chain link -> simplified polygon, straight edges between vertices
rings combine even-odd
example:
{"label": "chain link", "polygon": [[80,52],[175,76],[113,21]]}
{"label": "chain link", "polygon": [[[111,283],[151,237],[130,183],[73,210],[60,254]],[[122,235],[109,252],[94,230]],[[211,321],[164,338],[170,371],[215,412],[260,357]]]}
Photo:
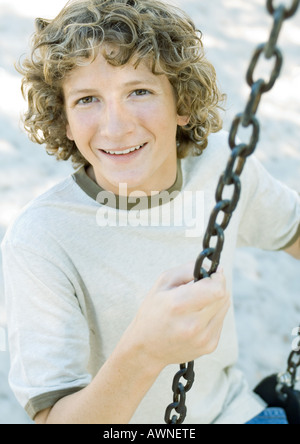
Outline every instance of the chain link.
{"label": "chain link", "polygon": [[297,348],[292,351],[288,359],[288,366],[287,371],[291,376],[291,386],[293,389],[297,381],[297,373],[300,368],[300,328],[299,326],[298,333],[298,344]]}
{"label": "chain link", "polygon": [[[228,226],[239,201],[241,190],[241,184],[240,177],[242,173],[247,159],[255,150],[259,141],[260,127],[256,114],[263,94],[271,90],[279,76],[282,68],[283,58],[280,49],[276,46],[283,22],[295,14],[300,4],[300,0],[293,0],[290,9],[281,4],[277,8],[272,0],[267,0],[267,10],[273,17],[273,25],[268,42],[258,46],[253,55],[246,76],[247,82],[251,89],[251,93],[244,112],[237,115],[232,124],[229,137],[229,145],[232,151],[224,173],[220,177],[216,192],[216,204],[211,214],[203,244],[203,250],[197,259],[194,271],[194,278],[195,282],[208,277],[217,271],[225,239],[224,232]],[[173,403],[168,406],[165,416],[165,423],[170,424],[182,424],[187,414],[186,399],[186,394],[192,387],[194,380],[194,362],[180,365],[180,370],[175,376],[173,383]],[[263,57],[267,60],[274,58],[274,65],[268,81],[262,79],[254,80],[254,74],[259,62]],[[288,371],[291,375],[293,383],[295,383],[297,370],[300,366],[300,353],[294,351],[290,354]],[[247,128],[252,127],[252,132],[248,142],[240,143],[236,142],[238,130],[242,127]],[[229,187],[234,187],[231,199],[224,199],[224,190]],[[208,271],[202,265],[207,258],[210,262],[210,267]],[[187,382],[185,386],[180,382],[183,377]],[[218,221],[221,213],[222,221]],[[178,415],[171,413],[175,410]]]}
{"label": "chain link", "polygon": [[[194,370],[194,362],[191,362],[186,365],[181,363],[179,372],[175,375],[172,388],[173,392],[173,403],[168,406],[166,411],[165,418],[165,422],[168,424],[182,424],[186,416],[187,412],[187,408],[185,404],[186,398],[186,393],[192,388],[194,380],[195,375]],[[186,385],[184,386],[181,381],[182,378],[187,381]],[[174,412],[173,416],[172,414],[173,409],[180,416],[177,416]]]}
{"label": "chain link", "polygon": [[286,387],[294,389],[296,384],[300,380],[297,376],[297,373],[300,367],[300,326],[298,332],[298,342],[297,346],[290,354],[288,360],[288,364],[286,372],[277,374],[277,383],[276,390],[278,394],[283,401],[286,399]]}

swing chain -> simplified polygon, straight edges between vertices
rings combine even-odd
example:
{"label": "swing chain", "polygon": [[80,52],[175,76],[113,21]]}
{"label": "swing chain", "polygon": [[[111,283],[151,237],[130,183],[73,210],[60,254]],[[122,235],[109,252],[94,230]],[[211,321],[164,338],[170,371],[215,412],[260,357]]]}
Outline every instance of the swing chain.
{"label": "swing chain", "polygon": [[[288,10],[284,5],[274,6],[274,0],[267,0],[267,10],[273,17],[274,21],[268,42],[258,46],[251,60],[246,76],[247,82],[251,89],[251,93],[244,112],[237,115],[233,121],[229,136],[229,144],[232,151],[226,168],[219,181],[216,192],[216,205],[211,214],[203,244],[203,250],[198,257],[195,265],[194,276],[195,282],[209,277],[217,271],[225,239],[224,232],[227,227],[238,204],[241,192],[241,183],[240,178],[247,159],[255,150],[259,140],[260,126],[256,114],[263,94],[271,90],[280,74],[283,62],[283,57],[280,49],[276,46],[283,22],[295,14],[300,4],[300,0],[293,0],[292,5]],[[180,371],[175,375],[172,388],[173,392],[173,403],[168,406],[165,416],[165,423],[170,424],[183,424],[187,413],[186,400],[186,394],[192,387],[194,379],[194,362],[189,363],[180,365]],[[267,60],[275,56],[275,63],[268,83],[263,79],[254,80],[254,72],[260,58],[264,55]],[[248,143],[236,143],[236,136],[241,125],[245,128],[252,127],[252,133]],[[295,351],[290,355],[289,366],[289,371],[292,375],[292,380],[296,380],[296,372],[300,364],[300,352],[298,356],[298,361],[294,363]],[[234,187],[231,199],[225,199],[223,195],[224,189],[229,186]],[[203,267],[204,259],[210,260],[211,264],[208,271]],[[188,381],[185,387],[180,381],[181,377]],[[216,221],[223,212],[221,223]],[[172,414],[173,409],[179,416]],[[217,240],[212,241],[213,237]]]}
{"label": "swing chain", "polygon": [[[290,8],[287,8],[284,6],[283,5],[285,11],[284,18],[285,19],[287,19],[293,16],[296,12],[298,8],[299,4],[299,0],[293,0]],[[275,11],[283,6],[282,5],[276,8],[276,6],[274,6],[274,0],[267,0],[267,6],[268,12],[272,15],[273,15],[277,12]]]}
{"label": "swing chain", "polygon": [[300,328],[299,326],[298,333],[298,345],[292,351],[288,359],[288,366],[287,371],[291,376],[291,386],[293,389],[297,381],[297,373],[300,367]]}
{"label": "swing chain", "polygon": [[299,376],[297,379],[297,373],[300,367],[300,326],[298,332],[298,344],[294,346],[292,351],[289,356],[288,361],[288,366],[286,372],[277,374],[277,383],[276,390],[281,400],[286,399],[286,387],[293,389],[295,388],[296,383],[300,381]]}
{"label": "swing chain", "polygon": [[[194,380],[195,375],[194,370],[194,363],[193,361],[186,364],[181,364],[179,372],[177,372],[174,378],[172,387],[173,393],[173,403],[168,406],[165,415],[165,422],[168,424],[179,424],[183,423],[187,413],[186,400],[186,393],[192,388]],[[185,386],[180,381],[183,377],[187,382]],[[171,416],[172,410],[174,410],[180,416],[175,415]]]}
{"label": "swing chain", "polygon": [[[232,124],[229,136],[229,144],[232,151],[230,158],[225,171],[221,177],[218,184],[216,194],[216,205],[211,215],[205,235],[203,245],[204,249],[197,259],[195,269],[195,281],[205,278],[216,272],[219,264],[220,258],[224,243],[224,231],[228,226],[239,201],[241,190],[241,185],[240,178],[247,159],[255,150],[259,141],[260,127],[256,114],[263,94],[269,92],[273,87],[281,72],[283,61],[282,51],[276,46],[283,22],[293,16],[300,4],[300,0],[293,0],[292,6],[288,9],[282,4],[275,8],[274,1],[267,0],[267,9],[273,16],[274,21],[268,42],[260,45],[255,50],[249,65],[246,77],[247,82],[251,89],[250,97],[244,111],[235,117]],[[274,65],[269,80],[261,79],[255,80],[254,73],[260,60],[263,55],[265,59],[275,58]],[[247,143],[237,143],[237,136],[238,132],[241,127],[247,128],[251,127],[251,134]],[[224,187],[228,188],[233,186],[233,193],[231,199],[227,199],[223,198]],[[209,271],[204,270],[203,263],[205,259],[210,260],[211,264]],[[220,217],[220,213],[223,213],[221,223],[216,221]],[[215,242],[211,240],[217,238]]]}

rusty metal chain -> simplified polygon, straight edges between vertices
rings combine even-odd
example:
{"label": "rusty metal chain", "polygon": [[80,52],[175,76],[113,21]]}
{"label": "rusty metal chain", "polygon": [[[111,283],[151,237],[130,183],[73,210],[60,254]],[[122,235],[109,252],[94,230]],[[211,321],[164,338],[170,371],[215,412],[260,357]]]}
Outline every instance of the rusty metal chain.
{"label": "rusty metal chain", "polygon": [[[246,76],[247,82],[251,89],[251,93],[245,110],[234,118],[229,137],[229,144],[232,151],[227,166],[218,183],[216,193],[216,204],[211,214],[207,230],[204,237],[203,250],[197,259],[194,272],[195,282],[208,277],[217,271],[225,239],[224,232],[228,226],[239,201],[241,190],[241,184],[240,177],[242,173],[247,159],[255,150],[259,141],[260,127],[256,114],[263,94],[271,90],[280,74],[283,62],[283,57],[281,51],[277,46],[278,39],[283,23],[295,14],[300,4],[300,0],[292,0],[289,8],[282,4],[275,6],[275,0],[267,0],[267,10],[273,17],[273,25],[268,42],[259,45],[253,55]],[[181,364],[179,372],[175,376],[172,387],[173,393],[173,403],[168,406],[165,416],[165,423],[170,424],[183,424],[187,413],[186,400],[186,394],[192,387],[194,380],[194,361],[187,364]],[[274,58],[274,65],[268,81],[261,78],[255,80],[255,71],[261,58],[268,60]],[[297,368],[300,367],[300,353],[293,352],[289,359],[289,371],[296,375]],[[247,143],[237,143],[238,130],[242,127],[252,129],[251,137]],[[225,188],[234,187],[231,199],[225,199],[223,195]],[[208,271],[202,265],[207,258],[210,262],[210,267]],[[187,381],[186,385],[180,381],[183,379]],[[220,215],[223,220],[219,223]]]}

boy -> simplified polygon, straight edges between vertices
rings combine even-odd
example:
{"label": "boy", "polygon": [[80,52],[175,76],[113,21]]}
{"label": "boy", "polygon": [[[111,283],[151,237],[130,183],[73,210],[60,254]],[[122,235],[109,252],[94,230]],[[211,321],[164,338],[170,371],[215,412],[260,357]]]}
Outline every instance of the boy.
{"label": "boy", "polygon": [[243,174],[243,189],[241,201],[227,233],[222,260],[224,268],[208,279],[193,284],[193,266],[214,199],[215,188],[228,156],[227,135],[222,132],[218,109],[223,98],[217,88],[214,69],[204,56],[200,35],[189,18],[177,9],[155,0],[88,0],[69,3],[54,21],[39,20],[31,57],[23,62],[23,91],[29,103],[24,125],[35,142],[46,144],[48,152],[81,167],[77,172],[30,204],[9,230],[2,244],[12,365],[10,383],[17,397],[30,416],[38,423],[158,423],[163,421],[165,408],[171,401],[171,384],[179,363],[195,360],[196,381],[187,398],[187,423],[245,423],[264,410],[264,404],[248,390],[243,375],[234,368],[237,357],[237,344],[230,295],[233,256],[236,245],[248,245],[273,250],[283,249],[300,258],[299,237],[300,201],[298,195],[270,177],[254,157],[250,159]]}

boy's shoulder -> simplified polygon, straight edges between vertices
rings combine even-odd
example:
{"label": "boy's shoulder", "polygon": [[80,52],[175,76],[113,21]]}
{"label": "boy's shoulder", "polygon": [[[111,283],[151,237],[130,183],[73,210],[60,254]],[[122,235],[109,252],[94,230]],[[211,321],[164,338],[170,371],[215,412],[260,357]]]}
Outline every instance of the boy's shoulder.
{"label": "boy's shoulder", "polygon": [[214,162],[214,164],[221,164],[222,167],[226,168],[226,163],[229,158],[231,151],[229,144],[229,134],[226,130],[222,130],[216,133],[213,133],[209,136],[207,148],[203,151],[203,156],[206,162]]}
{"label": "boy's shoulder", "polygon": [[25,240],[23,239],[32,240],[40,235],[39,234],[47,230],[48,226],[56,222],[54,220],[57,216],[58,211],[62,212],[66,208],[71,207],[76,199],[76,185],[71,174],[68,177],[62,180],[43,193],[32,200],[24,207],[11,223],[3,239],[3,245],[7,242],[14,244],[22,244]]}
{"label": "boy's shoulder", "polygon": [[223,149],[229,150],[230,152],[229,141],[229,132],[224,129],[221,130],[215,133],[211,133],[208,138],[208,146],[212,148],[216,148],[219,146]]}
{"label": "boy's shoulder", "polygon": [[216,164],[221,163],[225,167],[226,165],[223,160],[227,160],[230,156],[231,150],[229,146],[229,133],[224,130],[218,131],[220,132],[210,134],[208,138],[208,144],[206,148],[205,148],[200,156],[189,156],[188,158],[192,159],[193,163],[197,163],[201,164],[206,163],[213,162]]}
{"label": "boy's shoulder", "polygon": [[229,135],[227,131],[222,130],[217,133],[210,134],[207,147],[200,156],[189,156],[182,160],[183,175],[188,183],[195,176],[199,181],[207,183],[210,182],[210,179],[214,180],[219,178],[220,174],[224,171],[231,152],[228,141]]}

